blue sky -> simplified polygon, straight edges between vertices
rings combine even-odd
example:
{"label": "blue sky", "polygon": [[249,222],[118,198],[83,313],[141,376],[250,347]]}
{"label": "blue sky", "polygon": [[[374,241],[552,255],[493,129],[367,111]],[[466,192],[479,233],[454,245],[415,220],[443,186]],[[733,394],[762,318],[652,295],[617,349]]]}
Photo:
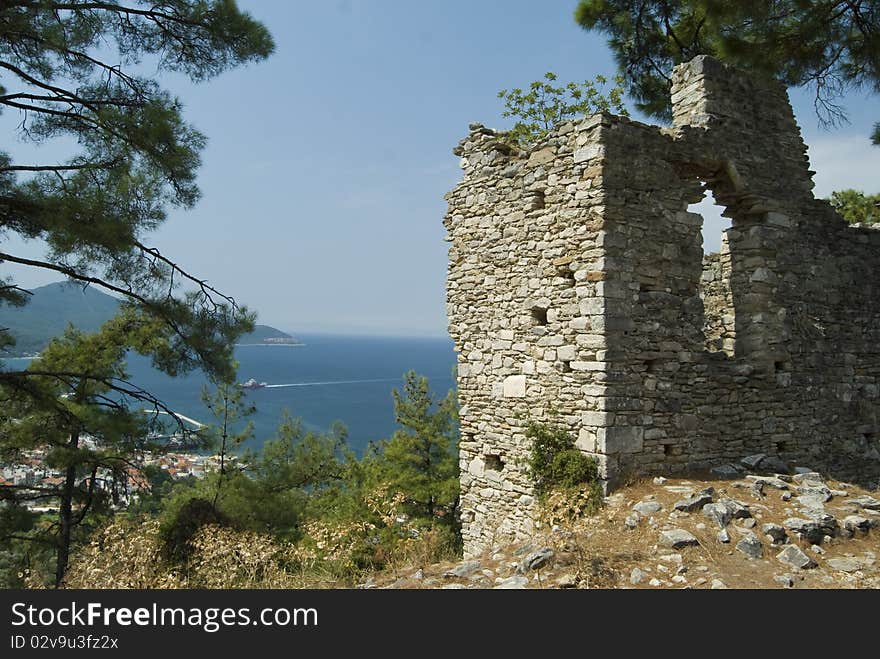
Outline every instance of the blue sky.
{"label": "blue sky", "polygon": [[[266,24],[275,37],[278,51],[266,62],[227,73],[198,87],[178,77],[163,80],[184,101],[187,118],[210,138],[199,179],[204,197],[194,211],[173,213],[151,242],[190,270],[259,312],[260,321],[286,330],[403,335],[444,335],[446,252],[442,219],[447,206],[442,196],[461,178],[457,158],[451,153],[472,120],[503,129],[511,122],[502,118],[498,89],[525,85],[552,70],[564,81],[614,74],[614,63],[601,35],[582,31],[572,19],[576,1],[447,1],[440,3],[382,0],[297,1],[247,0],[239,3]],[[846,186],[879,192],[880,150],[866,139],[873,121],[880,120],[877,98],[855,93],[845,99],[852,123],[832,132],[819,130],[808,91],[796,90],[791,98],[811,154],[819,197]],[[55,280],[54,276],[15,271],[21,283],[32,287]],[[709,219],[707,246],[717,241],[718,221]],[[39,245],[16,245],[21,253],[40,253]],[[16,119],[6,115],[1,125],[5,131]]]}

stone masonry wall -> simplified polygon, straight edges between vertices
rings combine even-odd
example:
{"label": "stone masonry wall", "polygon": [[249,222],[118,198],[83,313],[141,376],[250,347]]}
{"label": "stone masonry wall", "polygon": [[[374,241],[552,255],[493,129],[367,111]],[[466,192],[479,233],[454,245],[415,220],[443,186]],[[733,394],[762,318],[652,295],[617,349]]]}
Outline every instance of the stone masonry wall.
{"label": "stone masonry wall", "polygon": [[710,352],[723,352],[729,356],[734,354],[736,332],[735,325],[735,312],[730,284],[731,268],[730,257],[726,234],[723,235],[721,252],[708,254],[703,257],[702,271],[700,285],[700,295],[704,309],[703,333],[705,341],[705,349]]}
{"label": "stone masonry wall", "polygon": [[[451,244],[447,291],[449,328],[459,354],[458,381],[461,416],[462,519],[466,553],[471,554],[506,540],[530,535],[535,504],[525,464],[529,448],[524,428],[530,419],[566,425],[582,450],[599,458],[603,477],[610,486],[628,474],[694,470],[759,452],[814,466],[843,467],[878,460],[880,364],[880,232],[848,227],[825,202],[813,199],[810,165],[782,85],[754,81],[706,57],[676,68],[673,85],[674,127],[663,129],[606,114],[563,125],[525,154],[509,146],[494,132],[476,123],[457,149],[465,177],[449,195],[445,223]],[[704,260],[700,236],[702,218],[686,209],[703,197],[707,185],[732,219],[721,254]]]}

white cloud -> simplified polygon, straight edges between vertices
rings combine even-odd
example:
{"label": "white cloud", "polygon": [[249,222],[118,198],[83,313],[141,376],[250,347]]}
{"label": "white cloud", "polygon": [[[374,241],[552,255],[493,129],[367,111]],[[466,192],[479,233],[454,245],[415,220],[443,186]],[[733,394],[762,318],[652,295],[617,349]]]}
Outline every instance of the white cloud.
{"label": "white cloud", "polygon": [[835,136],[832,132],[821,138],[812,140],[808,151],[812,170],[816,172],[814,179],[815,184],[814,195],[820,198],[828,197],[832,191],[851,188],[871,194],[880,192],[880,147],[872,145],[866,135]]}

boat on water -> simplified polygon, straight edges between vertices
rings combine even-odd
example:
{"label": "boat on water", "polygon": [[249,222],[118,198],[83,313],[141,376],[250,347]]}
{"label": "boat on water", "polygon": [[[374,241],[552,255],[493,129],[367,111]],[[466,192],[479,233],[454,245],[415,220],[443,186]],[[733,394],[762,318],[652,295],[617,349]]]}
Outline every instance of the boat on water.
{"label": "boat on water", "polygon": [[251,378],[244,383],[240,383],[239,386],[244,389],[250,389],[248,390],[259,389],[264,388],[268,386],[268,382],[258,382],[253,378]]}

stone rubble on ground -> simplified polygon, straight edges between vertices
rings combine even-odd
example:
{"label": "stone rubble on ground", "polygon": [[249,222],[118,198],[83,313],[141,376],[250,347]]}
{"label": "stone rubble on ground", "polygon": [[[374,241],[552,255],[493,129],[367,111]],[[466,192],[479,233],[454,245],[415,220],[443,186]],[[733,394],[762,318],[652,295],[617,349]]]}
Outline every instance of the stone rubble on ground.
{"label": "stone rubble on ground", "polygon": [[[742,588],[761,587],[792,588],[839,587],[880,588],[880,567],[877,563],[880,513],[869,508],[877,501],[854,485],[832,482],[806,469],[791,476],[777,471],[772,477],[750,474],[741,481],[713,481],[714,489],[706,482],[665,479],[633,499],[619,493],[607,499],[606,507],[580,531],[561,524],[546,525],[546,531],[514,545],[500,545],[483,556],[454,563],[437,572],[424,566],[401,574],[384,586],[452,589],[489,588],[506,589],[612,587],[641,588]],[[826,487],[830,499],[805,505],[796,498],[787,503],[775,497],[748,504],[730,495],[760,481],[771,491],[796,493],[811,488],[824,497]],[[620,535],[620,554],[630,556],[629,563],[615,568],[615,549],[606,549],[602,557],[578,561],[592,534],[607,523],[607,533]],[[631,520],[634,530],[642,526],[643,533],[626,531],[620,520]],[[362,588],[383,587],[369,581]]]}

